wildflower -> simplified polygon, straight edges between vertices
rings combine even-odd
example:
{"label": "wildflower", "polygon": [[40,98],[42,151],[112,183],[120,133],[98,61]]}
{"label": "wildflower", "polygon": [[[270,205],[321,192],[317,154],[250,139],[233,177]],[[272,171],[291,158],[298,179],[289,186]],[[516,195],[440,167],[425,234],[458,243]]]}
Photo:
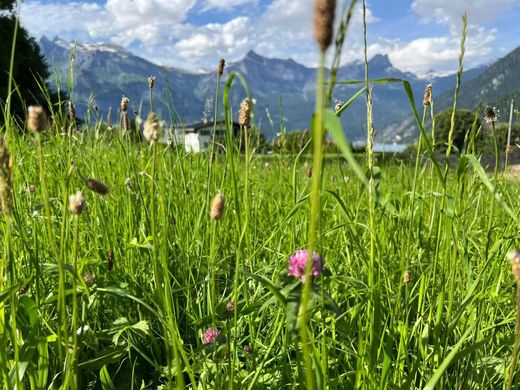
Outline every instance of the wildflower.
{"label": "wildflower", "polygon": [[224,58],[220,58],[218,66],[217,71],[218,76],[221,77],[223,74],[225,65],[225,61]]}
{"label": "wildflower", "polygon": [[325,52],[332,42],[333,34],[333,28],[336,4],[336,0],[316,0],[314,10],[314,36],[320,48],[321,52]]}
{"label": "wildflower", "polygon": [[[303,282],[305,282],[305,269],[309,255],[309,250],[297,250],[289,259],[288,275],[293,276],[299,279]],[[316,252],[313,252],[312,257],[312,266],[311,275],[314,277],[318,277],[321,273],[323,269],[324,263],[323,258],[319,256]]]}
{"label": "wildflower", "polygon": [[223,215],[225,207],[225,198],[223,194],[219,193],[214,198],[211,206],[210,215],[211,220],[215,221],[221,219]]}
{"label": "wildflower", "polygon": [[95,276],[91,274],[86,274],[82,277],[84,281],[87,285],[88,285],[92,284],[95,280]]}
{"label": "wildflower", "polygon": [[77,192],[69,197],[69,209],[73,215],[74,214],[78,215],[83,212],[86,206],[86,202],[81,191],[77,191]]}
{"label": "wildflower", "polygon": [[241,101],[240,108],[239,117],[238,121],[241,126],[248,126],[250,122],[251,116],[251,100],[248,98],[246,98]]}
{"label": "wildflower", "polygon": [[40,106],[28,106],[28,117],[27,126],[30,131],[34,133],[38,133],[44,130],[47,124],[46,115],[42,107]]}
{"label": "wildflower", "polygon": [[235,309],[235,305],[233,301],[231,300],[229,300],[226,304],[226,311],[231,317],[233,314]]}
{"label": "wildflower", "polygon": [[412,275],[410,271],[409,272],[408,270],[404,272],[403,277],[403,283],[406,284],[410,283],[412,279]]}
{"label": "wildflower", "polygon": [[485,113],[484,120],[488,123],[494,123],[497,121],[498,117],[498,110],[494,107],[488,106],[487,105],[485,109]]}
{"label": "wildflower", "polygon": [[0,210],[5,214],[10,214],[12,211],[12,194],[13,190],[12,183],[12,167],[13,163],[12,158],[5,144],[4,140],[0,135]]}
{"label": "wildflower", "polygon": [[156,141],[160,138],[161,132],[160,124],[159,119],[155,113],[150,112],[146,121],[144,125],[144,129],[143,134],[145,138],[148,142]]}
{"label": "wildflower", "polygon": [[520,249],[516,248],[512,250],[507,254],[507,257],[511,264],[512,270],[512,272],[514,276],[516,281],[520,281]]}
{"label": "wildflower", "polygon": [[243,348],[244,354],[248,357],[253,354],[253,349],[251,345],[249,344],[245,344]]}
{"label": "wildflower", "polygon": [[109,193],[109,191],[108,187],[104,184],[94,179],[86,179],[85,183],[89,189],[101,195],[105,195]]}
{"label": "wildflower", "polygon": [[431,105],[432,101],[432,84],[428,84],[426,87],[424,92],[423,103],[424,106],[428,106]]}
{"label": "wildflower", "polygon": [[216,343],[217,340],[221,333],[221,330],[220,330],[216,328],[211,328],[207,329],[203,336],[202,341],[203,345],[208,345]]}
{"label": "wildflower", "polygon": [[149,76],[148,79],[148,83],[149,89],[153,89],[155,82],[155,76]]}

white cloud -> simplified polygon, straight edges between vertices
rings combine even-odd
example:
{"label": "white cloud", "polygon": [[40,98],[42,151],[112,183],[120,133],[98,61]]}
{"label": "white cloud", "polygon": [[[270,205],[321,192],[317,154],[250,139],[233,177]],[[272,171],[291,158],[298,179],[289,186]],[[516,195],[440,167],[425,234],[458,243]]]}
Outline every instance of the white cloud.
{"label": "white cloud", "polygon": [[201,28],[194,29],[193,33],[177,42],[173,48],[179,56],[187,60],[195,60],[210,57],[216,58],[227,54],[235,57],[237,53],[243,54],[250,48],[251,42],[251,37],[254,33],[254,29],[251,21],[248,17],[239,17],[223,24],[209,24]]}
{"label": "white cloud", "polygon": [[259,0],[206,0],[202,10],[218,9],[223,10],[229,10],[238,6],[247,5],[252,5],[250,4],[256,5]]}
{"label": "white cloud", "polygon": [[451,25],[459,25],[461,17],[465,11],[468,15],[469,23],[477,25],[495,21],[501,14],[518,6],[518,0],[420,0],[415,0],[412,4],[412,9],[423,18],[426,20],[432,20],[450,24]]}
{"label": "white cloud", "polygon": [[[90,42],[111,42],[125,47],[140,48],[137,54],[157,63],[181,67],[212,67],[221,55],[231,62],[240,59],[248,50],[252,49],[268,57],[291,58],[308,66],[316,66],[317,50],[313,37],[312,18],[314,0],[274,0],[264,9],[257,0],[108,0],[102,5],[82,0],[75,0],[69,3],[56,0],[28,0],[22,4],[21,15],[22,22],[34,36],[59,36],[66,39]],[[414,0],[411,4],[411,11],[415,12],[422,23],[435,23],[447,27],[444,34],[438,33],[434,36],[422,36],[404,41],[382,37],[374,38],[369,27],[369,37],[372,43],[368,48],[369,56],[379,53],[388,54],[394,66],[402,70],[423,74],[433,69],[438,72],[448,72],[456,69],[460,47],[460,15],[467,9],[469,22],[465,64],[467,68],[481,61],[484,54],[489,56],[497,31],[482,25],[495,21],[505,12],[517,6],[517,0]],[[362,32],[362,8],[357,6],[343,51],[342,63],[363,59]],[[196,25],[187,21],[189,13],[204,11],[237,9],[240,5],[256,9],[254,16],[237,16],[225,22]],[[367,12],[367,22],[383,26],[384,20],[380,20],[369,8]],[[341,7],[349,3],[338,1],[336,23],[343,14]]]}

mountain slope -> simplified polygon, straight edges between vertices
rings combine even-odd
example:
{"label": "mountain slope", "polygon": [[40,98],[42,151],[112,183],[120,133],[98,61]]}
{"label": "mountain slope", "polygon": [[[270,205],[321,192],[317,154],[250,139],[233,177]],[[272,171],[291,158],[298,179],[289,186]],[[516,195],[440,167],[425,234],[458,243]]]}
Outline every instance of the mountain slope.
{"label": "mountain slope", "polygon": [[[79,116],[85,116],[89,100],[96,105],[105,116],[112,107],[112,121],[116,121],[122,95],[129,97],[131,111],[141,112],[141,116],[145,117],[149,108],[149,93],[146,79],[152,75],[156,77],[156,85],[153,91],[154,110],[170,122],[191,122],[213,117],[213,102],[216,84],[216,72],[200,73],[191,73],[184,70],[159,66],[149,62],[115,45],[77,44],[75,48],[73,97]],[[250,51],[242,60],[228,65],[225,71],[223,81],[231,71],[240,72],[247,81],[252,97],[256,99],[255,119],[268,139],[274,137],[279,130],[282,119],[287,130],[308,128],[314,107],[314,87],[316,70],[299,64],[292,60],[270,59]],[[401,83],[388,84],[377,84],[373,86],[374,122],[376,130],[383,129],[392,124],[400,121],[410,113],[410,106]],[[57,70],[62,80],[60,88],[65,89],[73,45],[57,38],[52,41],[44,37],[40,41],[40,45],[49,65]],[[369,61],[369,79],[390,78],[408,79],[419,104],[422,99],[422,95],[426,82],[409,73],[404,73],[394,68],[386,55],[377,55]],[[366,107],[364,97],[360,97],[341,117],[348,136],[353,140],[365,138]],[[360,61],[340,67],[337,80],[362,80],[364,76],[364,66]],[[337,84],[333,97],[333,104],[347,101],[362,85]],[[234,81],[231,93],[231,100],[234,112],[238,113],[238,107],[245,94],[238,80]],[[455,77],[453,75],[432,80],[436,92],[455,86]],[[482,73],[482,69],[473,71],[475,75]]]}
{"label": "mountain slope", "polygon": [[[500,109],[502,115],[509,111],[510,104],[510,100],[513,99],[518,102],[520,97],[520,46],[504,57],[496,61],[477,77],[463,84],[457,101],[460,108],[476,109],[480,101],[484,105],[490,105],[495,106]],[[453,100],[452,96],[446,94],[441,97],[441,101],[448,101],[442,105],[449,107]]]}

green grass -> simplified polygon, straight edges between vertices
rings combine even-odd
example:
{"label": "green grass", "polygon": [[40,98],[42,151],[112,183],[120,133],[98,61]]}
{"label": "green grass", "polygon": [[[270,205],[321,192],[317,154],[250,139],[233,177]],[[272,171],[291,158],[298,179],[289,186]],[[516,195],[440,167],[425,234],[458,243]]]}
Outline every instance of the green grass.
{"label": "green grass", "polygon": [[[74,169],[68,179],[67,159],[63,154],[70,140],[65,136],[44,136],[42,144],[51,216],[47,221],[38,168],[38,150],[31,135],[17,136],[7,142],[14,159],[14,209],[10,248],[14,261],[13,291],[1,295],[6,311],[6,332],[2,340],[3,375],[14,368],[13,342],[15,335],[7,318],[16,304],[19,367],[26,367],[20,382],[58,386],[63,379],[64,368],[57,337],[61,328],[68,330],[65,344],[72,345],[73,321],[83,330],[77,339],[77,388],[99,388],[108,376],[118,388],[140,388],[142,383],[153,388],[169,380],[176,384],[176,369],[182,369],[184,382],[203,388],[226,387],[232,366],[235,387],[272,388],[300,387],[303,379],[296,327],[300,283],[286,278],[287,259],[295,249],[306,247],[311,185],[303,164],[295,165],[296,181],[292,181],[292,158],[273,159],[267,168],[263,159],[252,155],[249,179],[250,198],[242,198],[244,158],[236,160],[238,200],[235,195],[224,155],[219,155],[213,167],[219,191],[226,195],[227,210],[216,226],[215,269],[211,257],[211,225],[207,195],[207,156],[190,155],[157,144],[154,175],[154,147],[129,143],[122,133],[96,141],[92,133],[76,133],[70,143]],[[499,206],[491,219],[493,196],[465,162],[449,174],[446,196],[436,190],[442,186],[427,164],[420,170],[413,200],[413,167],[395,162],[386,166],[377,183],[379,197],[374,209],[375,255],[371,262],[368,191],[343,160],[325,162],[317,250],[326,260],[327,274],[315,280],[310,296],[308,337],[315,375],[320,387],[343,388],[379,383],[382,388],[423,388],[449,356],[450,364],[438,379],[443,388],[500,388],[504,381],[512,345],[514,326],[514,285],[505,256],[519,231],[516,222]],[[62,201],[78,189],[84,192],[89,206],[78,219],[77,270],[74,266],[74,221]],[[61,322],[58,309],[59,284],[57,262],[49,237],[63,250],[66,275],[64,290],[66,325]],[[501,179],[496,183],[515,213],[520,184]],[[108,184],[111,193],[104,198],[88,190],[76,172]],[[221,343],[207,347],[201,344],[202,333],[212,325],[222,330]],[[248,200],[249,219],[242,245],[237,229],[236,205],[244,212]],[[239,284],[236,303],[237,322],[224,311],[226,302],[232,299],[235,277]],[[212,274],[216,279],[218,302],[210,303]],[[115,267],[107,271],[108,250],[114,250]],[[95,282],[87,286],[78,276],[95,274]],[[413,280],[405,286],[401,278],[408,269]],[[359,362],[370,360],[375,363],[372,371]],[[30,289],[22,296],[17,289],[30,283]],[[73,312],[73,291],[78,299],[76,316]],[[236,267],[237,248],[241,248],[240,268]],[[252,354],[245,354],[243,346],[252,346]],[[26,190],[31,183],[37,188],[34,194]],[[131,178],[132,190],[125,185],[125,178]],[[155,214],[155,235],[150,215]],[[185,174],[186,188],[181,179],[181,169]],[[372,273],[374,288],[368,287]],[[343,176],[353,178],[346,185]],[[369,305],[376,295],[378,304]]]}
{"label": "green grass", "polygon": [[[10,116],[7,103],[1,130],[14,161],[0,158],[0,201],[12,195],[14,211],[4,210],[0,226],[3,242],[0,270],[0,385],[4,388],[140,389],[144,388],[257,389],[313,388],[324,389],[497,389],[519,384],[511,356],[515,342],[515,282],[505,255],[518,242],[520,182],[496,171],[489,177],[479,164],[477,151],[459,157],[455,168],[438,161],[424,125],[428,109],[420,117],[408,82],[394,79],[368,80],[368,68],[364,80],[335,80],[335,71],[355,1],[343,16],[329,85],[322,67],[317,74],[317,101],[311,140],[297,156],[285,153],[268,156],[255,154],[246,129],[238,147],[232,137],[229,99],[234,79],[250,96],[246,80],[239,73],[231,73],[223,89],[223,107],[227,130],[225,153],[186,154],[182,147],[142,143],[119,127],[104,132],[102,124],[77,132],[63,115],[54,113],[50,130],[34,137]],[[422,138],[414,162],[372,153],[373,141],[371,87],[402,83]],[[363,159],[353,154],[338,117],[364,92],[367,99],[367,151]],[[287,275],[288,259],[295,250],[313,248],[326,260],[323,274],[305,283]],[[337,113],[329,109],[334,84],[364,84]],[[88,205],[83,213],[74,215],[69,211],[68,196],[82,190]],[[210,220],[211,199],[219,192],[226,198],[223,218]],[[105,197],[89,190],[85,178],[100,180],[111,189]],[[342,155],[324,155],[323,139],[328,132]],[[203,345],[203,335],[210,327],[221,333],[214,343]],[[466,22],[464,17],[458,80],[462,73]],[[12,193],[6,192],[5,180],[12,168]],[[68,94],[72,95],[73,62],[72,58]],[[453,128],[448,139],[448,156],[452,142]],[[308,164],[312,161],[312,177],[308,177]]]}

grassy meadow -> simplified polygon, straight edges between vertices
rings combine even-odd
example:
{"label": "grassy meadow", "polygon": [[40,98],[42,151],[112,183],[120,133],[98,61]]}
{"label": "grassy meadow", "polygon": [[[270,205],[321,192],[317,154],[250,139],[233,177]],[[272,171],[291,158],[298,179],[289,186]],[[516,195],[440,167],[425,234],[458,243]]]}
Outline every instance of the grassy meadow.
{"label": "grassy meadow", "polygon": [[[481,128],[471,129],[464,154],[452,148],[453,122],[445,155],[458,154],[458,160],[449,167],[431,144],[433,129],[422,126],[434,110],[431,98],[418,108],[406,80],[364,80],[358,81],[334,80],[354,2],[340,20],[332,72],[324,71],[327,31],[316,34],[322,57],[316,84],[316,111],[312,119],[312,138],[300,154],[260,155],[249,142],[249,105],[239,113],[242,136],[233,140],[230,95],[235,89],[249,94],[246,81],[237,72],[220,81],[215,118],[225,115],[228,141],[207,153],[186,153],[182,145],[157,143],[157,122],[152,117],[145,125],[145,136],[152,142],[138,141],[123,120],[108,131],[101,121],[81,131],[59,106],[48,105],[46,126],[16,120],[5,106],[0,149],[1,258],[0,269],[0,383],[4,389],[227,389],[510,389],[518,386],[515,293],[520,294],[507,254],[518,244],[520,181],[495,166],[494,172],[485,172],[471,139]],[[414,160],[376,155],[370,150],[373,142],[371,85],[383,88],[386,83],[400,83],[410,98],[410,114],[415,116],[421,134]],[[354,99],[367,100],[367,152],[354,156],[338,118]],[[330,108],[334,84],[359,82],[360,91],[335,110]],[[341,154],[324,156],[325,134],[333,140]],[[463,70],[465,30],[463,34],[457,91]],[[314,28],[333,28],[330,18],[324,17]],[[511,254],[513,269],[520,267],[520,255]],[[153,103],[153,82],[150,87],[150,110]],[[304,264],[296,272],[298,255]]]}

